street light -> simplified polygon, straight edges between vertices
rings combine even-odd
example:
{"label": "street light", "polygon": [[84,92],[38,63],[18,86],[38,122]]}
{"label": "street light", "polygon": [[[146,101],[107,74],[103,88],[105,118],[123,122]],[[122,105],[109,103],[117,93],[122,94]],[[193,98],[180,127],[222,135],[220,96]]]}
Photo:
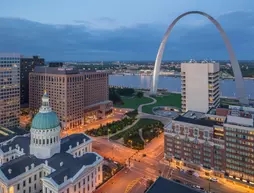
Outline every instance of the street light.
{"label": "street light", "polygon": [[108,129],[108,142],[109,140],[110,129]]}

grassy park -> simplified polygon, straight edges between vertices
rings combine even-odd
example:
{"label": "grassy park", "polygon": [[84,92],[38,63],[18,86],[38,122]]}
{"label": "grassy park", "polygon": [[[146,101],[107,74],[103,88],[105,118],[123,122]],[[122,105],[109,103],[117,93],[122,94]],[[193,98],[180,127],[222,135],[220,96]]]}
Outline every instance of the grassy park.
{"label": "grassy park", "polygon": [[142,97],[140,98],[135,96],[133,97],[121,97],[121,98],[123,102],[123,104],[122,105],[118,104],[114,106],[116,107],[123,108],[127,108],[136,109],[140,106],[139,105],[152,102],[152,99],[146,97]]}
{"label": "grassy park", "polygon": [[152,111],[153,108],[157,106],[170,106],[174,107],[181,108],[181,94],[171,93],[170,94],[159,96],[154,97],[157,101],[156,103],[151,105],[143,106],[142,111],[146,113],[153,114]]}
{"label": "grassy park", "polygon": [[111,140],[117,140],[123,138],[123,141],[125,145],[134,149],[143,149],[145,144],[143,140],[140,137],[139,133],[139,129],[142,129],[143,138],[144,138],[146,142],[148,142],[159,135],[163,130],[163,124],[159,121],[151,119],[140,119],[137,123],[130,128],[111,137]]}

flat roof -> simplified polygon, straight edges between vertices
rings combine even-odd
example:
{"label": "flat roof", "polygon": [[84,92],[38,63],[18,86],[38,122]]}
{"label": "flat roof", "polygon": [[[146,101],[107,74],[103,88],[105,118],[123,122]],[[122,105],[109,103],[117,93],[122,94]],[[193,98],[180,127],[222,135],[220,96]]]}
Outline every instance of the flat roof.
{"label": "flat roof", "polygon": [[176,121],[188,123],[196,125],[206,126],[209,127],[213,127],[215,125],[220,125],[222,124],[216,121],[210,120],[205,118],[199,119],[190,118],[182,116],[178,116],[178,117],[174,119]]}
{"label": "flat roof", "polygon": [[176,182],[171,180],[166,179],[162,177],[159,177],[154,183],[148,190],[146,193],[199,193],[201,192],[192,188]]}
{"label": "flat roof", "polygon": [[181,116],[189,118],[194,118],[199,119],[205,116],[205,113],[201,112],[188,110],[188,111]]}
{"label": "flat roof", "polygon": [[40,66],[35,66],[33,73],[37,73],[52,74],[57,74],[62,75],[60,74],[66,75],[79,74],[83,75],[90,74],[106,74],[106,72],[98,72],[95,70],[86,70],[80,69],[75,66],[56,67]]}

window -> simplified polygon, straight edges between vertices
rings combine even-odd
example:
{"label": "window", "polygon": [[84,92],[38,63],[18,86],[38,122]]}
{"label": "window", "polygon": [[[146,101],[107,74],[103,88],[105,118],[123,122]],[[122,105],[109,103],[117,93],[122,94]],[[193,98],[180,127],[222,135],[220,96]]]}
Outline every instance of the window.
{"label": "window", "polygon": [[188,134],[189,132],[189,128],[185,126],[184,129],[184,134]]}
{"label": "window", "polygon": [[41,179],[42,175],[42,172],[39,172],[39,176]]}
{"label": "window", "polygon": [[87,180],[89,183],[89,178],[90,176],[88,175]]}
{"label": "window", "polygon": [[67,193],[69,193],[69,188],[67,188]]}
{"label": "window", "polygon": [[31,187],[29,187],[29,193],[31,192]]}
{"label": "window", "polygon": [[36,182],[37,178],[37,175],[34,175],[34,179]]}
{"label": "window", "polygon": [[23,187],[27,186],[26,185],[26,181],[24,179],[23,183]]}
{"label": "window", "polygon": [[29,183],[31,183],[31,177],[29,177]]}
{"label": "window", "polygon": [[179,135],[180,131],[180,126],[178,125],[176,125],[175,129],[175,133],[178,133]]}
{"label": "window", "polygon": [[36,184],[34,184],[34,188],[36,191]]}
{"label": "window", "polygon": [[207,131],[204,131],[204,138],[209,138],[209,131],[205,130]]}
{"label": "window", "polygon": [[17,190],[20,190],[20,184],[17,184]]}
{"label": "window", "polygon": [[81,187],[81,183],[79,181],[78,185],[79,189]]}
{"label": "window", "polygon": [[199,135],[199,130],[200,129],[196,128],[195,127],[193,135],[196,137]]}
{"label": "window", "polygon": [[76,185],[74,185],[74,191],[76,191]]}
{"label": "window", "polygon": [[83,179],[83,186],[85,183],[85,179]]}

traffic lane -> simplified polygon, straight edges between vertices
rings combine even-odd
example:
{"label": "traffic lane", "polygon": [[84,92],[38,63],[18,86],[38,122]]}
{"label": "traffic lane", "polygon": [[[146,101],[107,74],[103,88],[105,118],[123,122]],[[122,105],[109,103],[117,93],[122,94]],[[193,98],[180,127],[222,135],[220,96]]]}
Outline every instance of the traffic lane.
{"label": "traffic lane", "polygon": [[94,140],[93,145],[93,150],[98,153],[105,157],[107,157],[113,159],[122,163],[125,163],[126,160],[133,155],[134,152],[132,151],[125,151],[125,150],[121,148],[115,147],[111,144],[104,144],[99,142],[95,142]]}
{"label": "traffic lane", "polygon": [[[211,182],[207,179],[199,178],[201,177],[196,177],[192,175],[190,175],[186,173],[181,172],[178,170],[174,170],[174,171],[172,174],[172,179],[177,179],[188,184],[197,185],[198,185],[203,188],[207,190],[209,190],[209,186],[210,186],[210,190],[216,193],[222,193],[235,192],[235,189],[230,188],[220,183],[216,182]],[[240,193],[240,191],[238,192]]]}
{"label": "traffic lane", "polygon": [[135,184],[133,188],[128,192],[130,193],[141,193],[145,191],[147,186],[147,180],[146,179],[142,179],[142,178],[138,181],[139,182]]}
{"label": "traffic lane", "polygon": [[133,181],[139,178],[141,178],[141,175],[138,174],[130,171],[128,168],[125,168],[125,169],[121,171],[113,177],[107,182],[95,191],[95,193],[124,193],[126,189],[131,183]]}

